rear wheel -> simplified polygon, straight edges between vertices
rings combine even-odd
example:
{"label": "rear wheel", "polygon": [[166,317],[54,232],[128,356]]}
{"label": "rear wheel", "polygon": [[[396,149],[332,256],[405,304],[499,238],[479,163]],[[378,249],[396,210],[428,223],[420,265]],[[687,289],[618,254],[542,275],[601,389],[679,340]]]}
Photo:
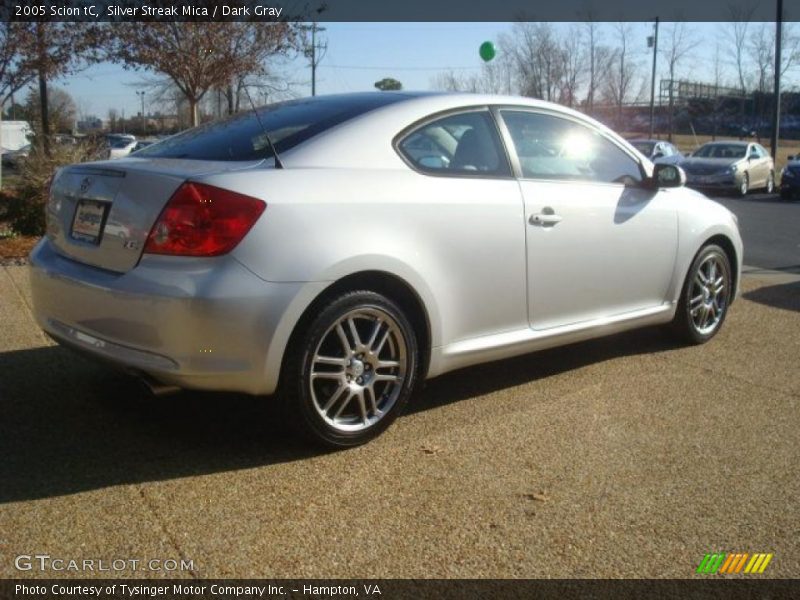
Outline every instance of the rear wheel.
{"label": "rear wheel", "polygon": [[411,394],[417,377],[419,354],[414,330],[400,307],[386,297],[370,291],[358,291],[341,294],[327,303],[296,341],[286,366],[286,393],[289,407],[302,430],[314,440],[330,447],[347,447],[362,444],[382,433],[401,413]]}
{"label": "rear wheel", "polygon": [[678,308],[673,323],[673,329],[684,340],[694,344],[701,344],[711,339],[720,329],[726,316],[732,293],[732,279],[730,262],[724,250],[715,244],[711,244],[702,248],[694,260],[685,280]]}

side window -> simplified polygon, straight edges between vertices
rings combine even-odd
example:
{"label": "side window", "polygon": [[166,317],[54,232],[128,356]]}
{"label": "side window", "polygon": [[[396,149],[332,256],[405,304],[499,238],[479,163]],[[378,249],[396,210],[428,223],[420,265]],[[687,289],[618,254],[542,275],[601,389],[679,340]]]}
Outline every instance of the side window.
{"label": "side window", "polygon": [[400,152],[419,170],[433,174],[511,176],[510,170],[493,120],[487,111],[473,111],[448,116],[425,124],[407,135],[398,145]]}
{"label": "side window", "polygon": [[642,177],[638,162],[602,135],[585,126],[567,119],[540,113],[523,111],[503,110],[501,114],[513,140],[520,164],[523,177],[539,179],[580,180],[631,185],[641,181]]}

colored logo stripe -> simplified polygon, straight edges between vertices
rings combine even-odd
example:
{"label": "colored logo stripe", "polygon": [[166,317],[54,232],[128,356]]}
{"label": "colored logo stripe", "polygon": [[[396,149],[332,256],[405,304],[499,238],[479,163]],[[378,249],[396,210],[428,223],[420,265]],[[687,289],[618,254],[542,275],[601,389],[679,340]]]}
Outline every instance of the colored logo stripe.
{"label": "colored logo stripe", "polygon": [[714,554],[706,554],[703,560],[697,569],[697,573],[704,573],[708,574],[712,573],[716,573],[726,556],[726,553],[716,553]]}
{"label": "colored logo stripe", "polygon": [[745,553],[715,553],[711,554],[705,554],[703,559],[697,569],[696,573],[711,574],[717,573],[722,574],[736,574],[740,573],[749,574],[759,574],[764,572],[774,555],[771,553],[757,553],[753,554]]}

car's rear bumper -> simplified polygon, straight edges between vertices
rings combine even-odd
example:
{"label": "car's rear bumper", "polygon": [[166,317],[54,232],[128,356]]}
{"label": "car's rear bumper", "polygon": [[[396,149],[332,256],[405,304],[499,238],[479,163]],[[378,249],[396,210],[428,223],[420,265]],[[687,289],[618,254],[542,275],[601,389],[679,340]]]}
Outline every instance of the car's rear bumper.
{"label": "car's rear bumper", "polygon": [[249,393],[271,393],[276,386],[287,335],[286,318],[292,319],[290,308],[305,285],[301,283],[271,283],[259,278],[230,256],[208,259],[144,256],[138,266],[124,274],[114,273],[82,264],[59,255],[45,238],[31,253],[31,282],[35,315],[40,326],[57,341],[136,372],[143,373],[161,383],[196,389],[237,391]]}

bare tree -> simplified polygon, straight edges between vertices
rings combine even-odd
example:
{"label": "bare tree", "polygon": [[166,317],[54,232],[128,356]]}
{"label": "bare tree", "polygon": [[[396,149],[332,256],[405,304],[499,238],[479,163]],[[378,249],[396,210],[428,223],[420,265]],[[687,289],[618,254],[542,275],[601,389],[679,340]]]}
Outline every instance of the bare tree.
{"label": "bare tree", "polygon": [[670,82],[668,104],[668,140],[672,141],[673,132],[674,104],[674,85],[677,75],[677,70],[680,64],[687,56],[693,50],[701,43],[684,21],[677,21],[664,28],[663,40],[660,52],[666,63]]}
{"label": "bare tree", "polygon": [[[59,87],[51,86],[48,90],[48,121],[54,132],[71,132],[74,126],[77,115],[77,106],[71,95],[65,90]],[[38,96],[38,93],[32,90],[28,96],[27,105],[28,113],[32,116],[33,120],[36,125],[40,125],[42,121],[41,106]]]}
{"label": "bare tree", "polygon": [[557,99],[562,73],[563,62],[554,31],[550,23],[516,22],[510,33],[500,37],[500,47],[512,62],[520,92],[524,95],[553,101]]}
{"label": "bare tree", "polygon": [[[796,23],[792,22],[783,22],[781,62],[781,75],[784,76],[790,71],[800,67],[800,33],[797,28]],[[772,37],[774,43],[775,31],[773,26],[772,31]]]}
{"label": "bare tree", "polygon": [[609,64],[608,75],[605,81],[604,95],[608,101],[612,102],[617,109],[617,122],[622,123],[622,106],[628,101],[633,89],[634,81],[637,75],[638,66],[630,55],[629,41],[632,31],[630,23],[616,23],[615,30],[617,41],[617,47],[613,49]]}
{"label": "bare tree", "polygon": [[585,23],[586,33],[586,55],[589,80],[588,84],[586,103],[589,113],[593,112],[595,95],[597,88],[596,68],[598,64],[598,55],[600,39],[600,34],[598,24],[593,20],[593,16],[590,11],[588,15],[588,19]]}
{"label": "bare tree", "polygon": [[774,29],[773,25],[763,23],[751,32],[747,49],[756,73],[755,83],[757,91],[763,93],[769,90],[774,69],[774,33],[771,37],[769,29]]}
{"label": "bare tree", "polygon": [[566,37],[560,42],[561,76],[561,87],[558,102],[573,108],[577,103],[578,88],[581,83],[586,71],[586,55],[584,51],[581,32],[577,26],[572,26],[567,33]]}
{"label": "bare tree", "polygon": [[729,4],[729,11],[731,19],[727,31],[727,36],[733,47],[734,55],[734,61],[737,71],[739,86],[744,92],[748,87],[746,78],[748,34],[749,27],[757,5],[749,5],[743,4],[741,5]]}
{"label": "bare tree", "polygon": [[127,68],[146,70],[164,75],[179,89],[188,103],[191,126],[198,124],[198,104],[210,89],[227,88],[240,78],[264,73],[267,58],[289,51],[293,41],[293,28],[287,23],[258,24],[241,22],[202,23],[192,22],[153,22],[149,23],[122,23],[117,25],[114,38],[109,50],[109,59],[122,63]]}

